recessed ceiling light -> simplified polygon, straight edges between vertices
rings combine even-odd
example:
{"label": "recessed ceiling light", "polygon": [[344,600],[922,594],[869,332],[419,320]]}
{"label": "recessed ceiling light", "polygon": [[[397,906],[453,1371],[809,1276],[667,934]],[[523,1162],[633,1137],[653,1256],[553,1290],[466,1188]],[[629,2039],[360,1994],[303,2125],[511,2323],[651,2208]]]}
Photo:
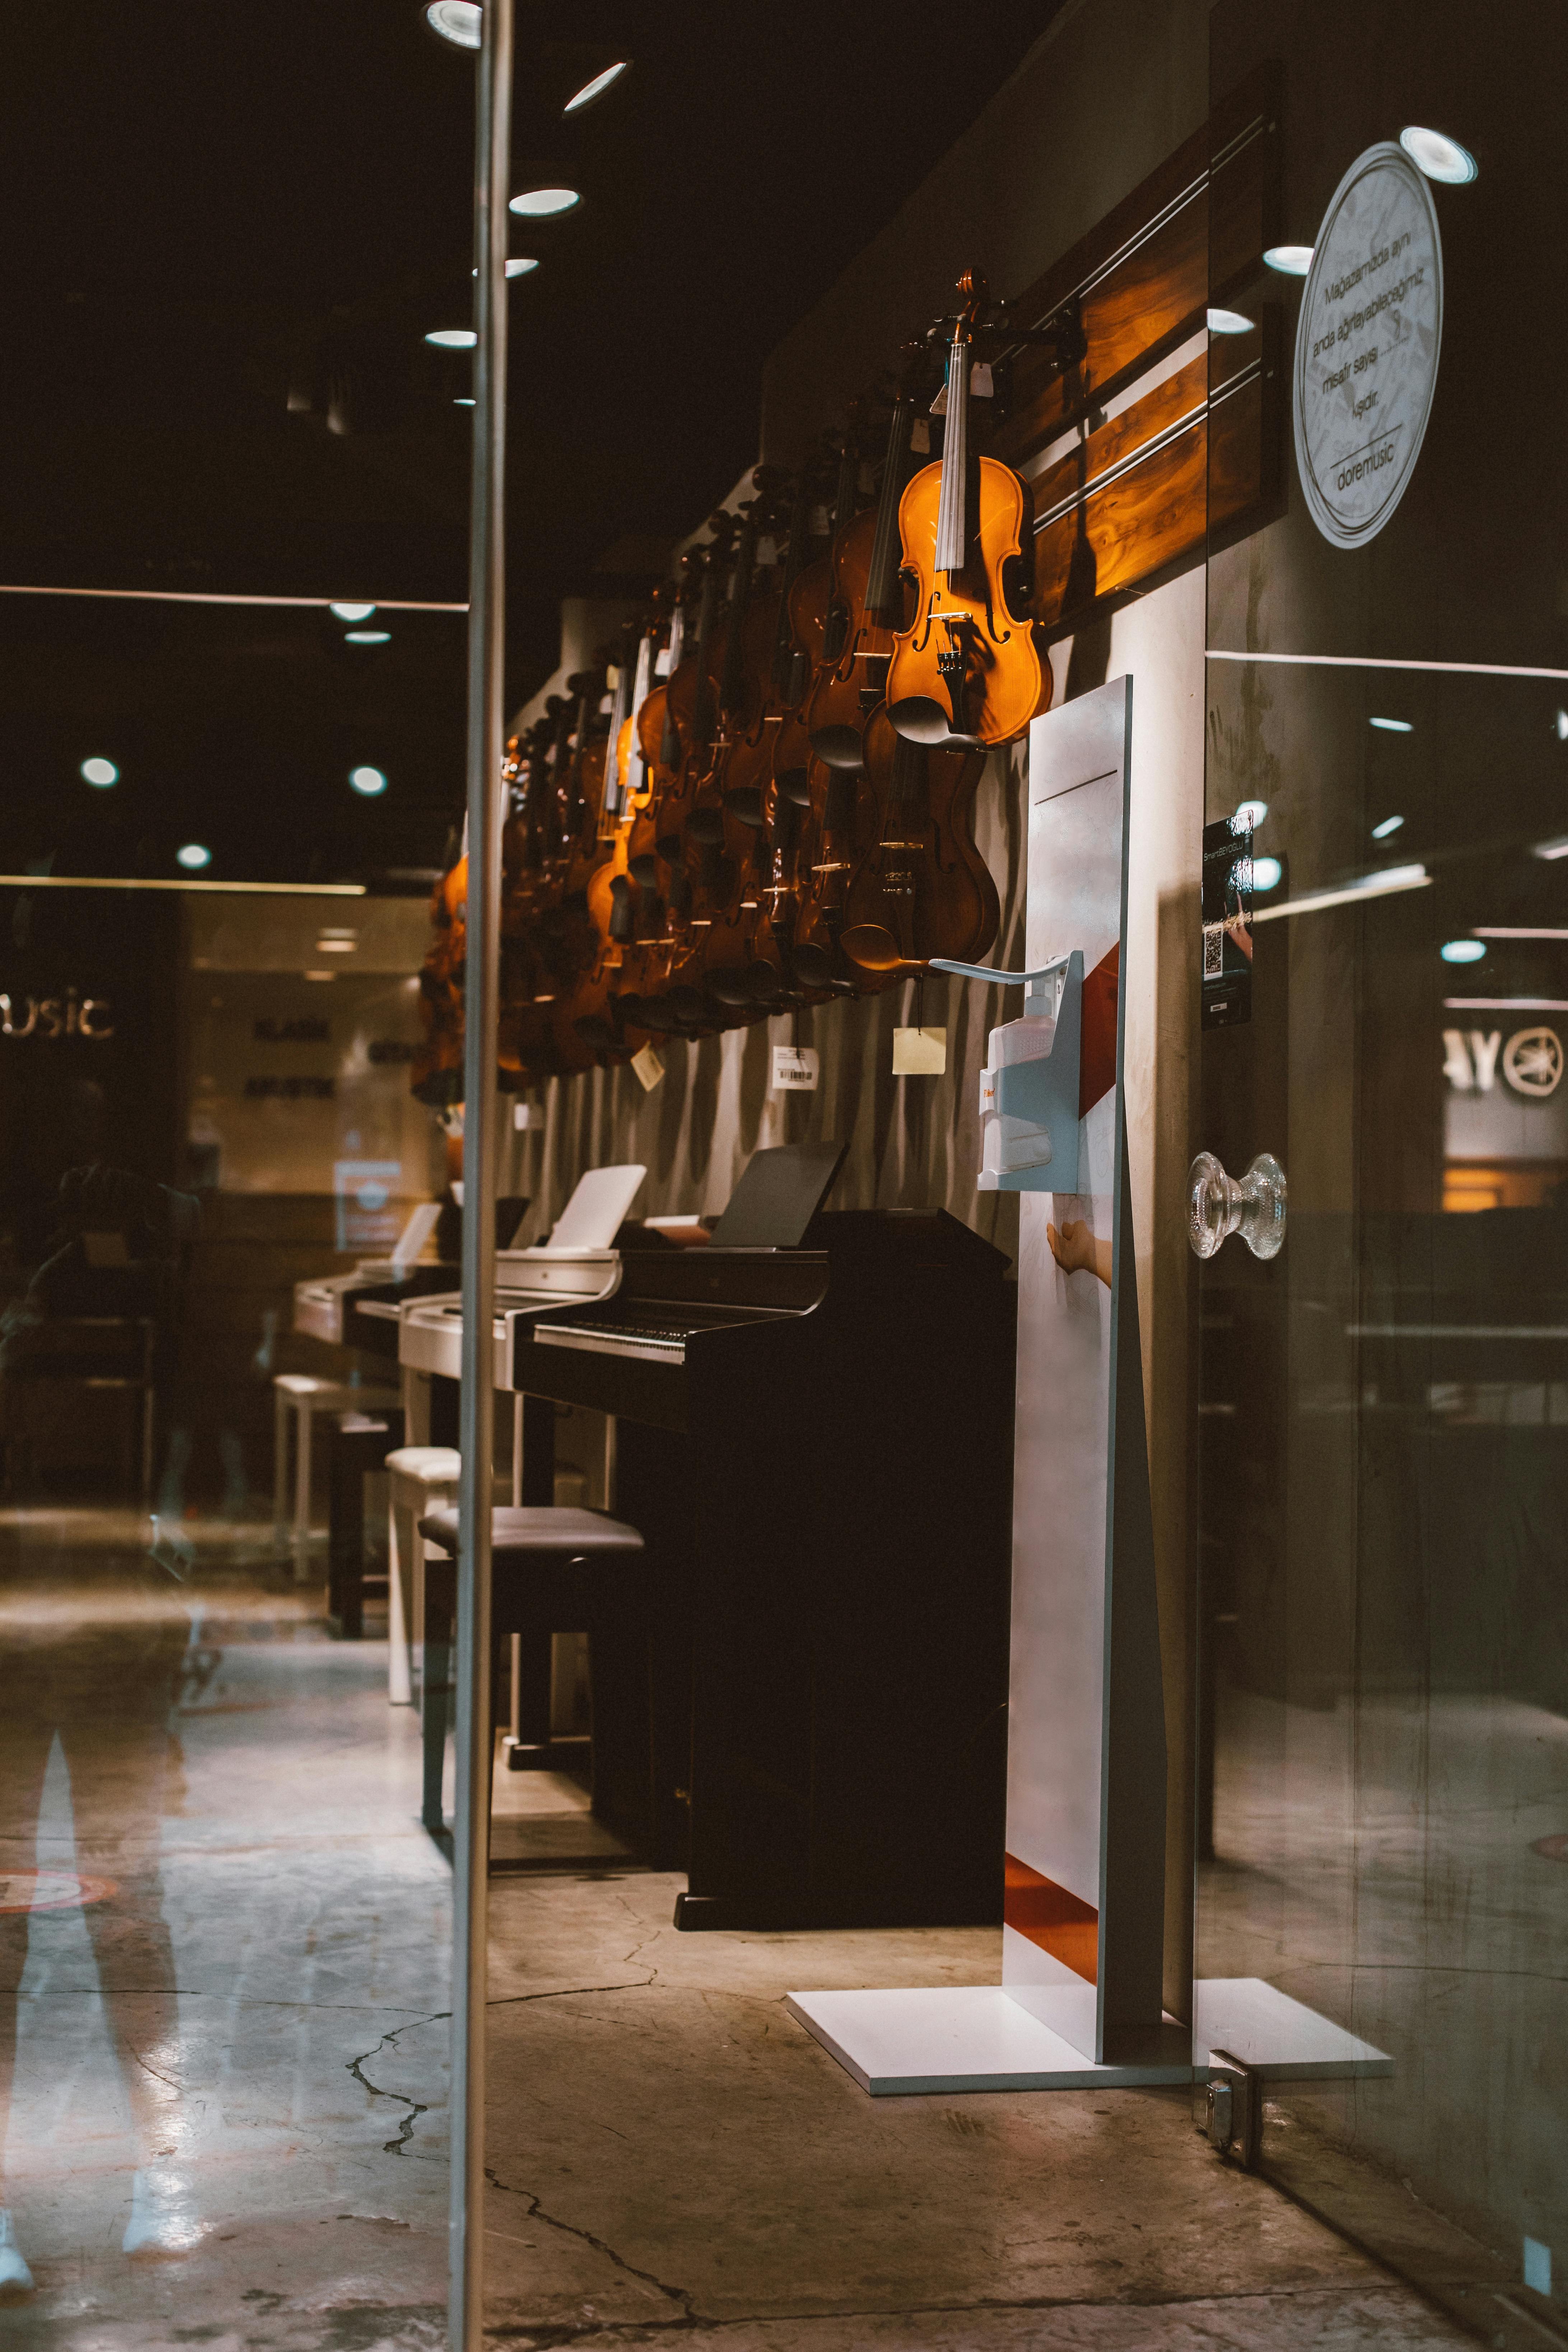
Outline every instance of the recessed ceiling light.
{"label": "recessed ceiling light", "polygon": [[1207,327],[1211,333],[1232,335],[1251,332],[1256,322],[1237,312],[1218,307],[1209,307],[1206,315]]}
{"label": "recessed ceiling light", "polygon": [[120,772],[114,763],[105,758],[94,756],[86,760],[81,763],[79,772],[84,780],[95,788],[105,789],[118,782]]}
{"label": "recessed ceiling light", "polygon": [[463,350],[475,348],[478,339],[475,330],[464,328],[452,328],[428,331],[424,339],[427,344],[442,349]]}
{"label": "recessed ceiling light", "polygon": [[1372,828],[1372,838],[1381,840],[1390,836],[1403,826],[1405,821],[1402,814],[1393,814]]}
{"label": "recessed ceiling light", "polygon": [[1554,861],[1568,857],[1568,835],[1543,841],[1533,845],[1531,854],[1539,859]]}
{"label": "recessed ceiling light", "polygon": [[1450,940],[1442,945],[1439,951],[1442,960],[1450,964],[1470,964],[1484,959],[1487,951],[1485,943],[1478,938]]}
{"label": "recessed ceiling light", "polygon": [[337,971],[331,969],[304,970],[301,976],[305,982],[333,982],[338,976]]}
{"label": "recessed ceiling light", "polygon": [[477,404],[475,399],[470,396],[454,398],[453,404],[464,406],[473,407]]}
{"label": "recessed ceiling light", "polygon": [[[505,266],[505,276],[509,281],[532,272],[540,267],[537,257],[513,257],[507,259]],[[470,273],[477,279],[478,272],[477,266]]]}
{"label": "recessed ceiling light", "polygon": [[1256,857],[1252,862],[1253,884],[1255,890],[1266,892],[1277,887],[1282,877],[1282,864],[1278,858],[1271,856]]}
{"label": "recessed ceiling light", "polygon": [[475,0],[430,0],[425,10],[426,22],[431,30],[450,45],[469,50],[478,50],[481,44],[482,11]]}
{"label": "recessed ceiling light", "polygon": [[375,612],[377,608],[374,603],[335,602],[330,604],[328,608],[331,614],[341,621],[351,624],[361,623],[369,619]]}
{"label": "recessed ceiling light", "polygon": [[548,218],[561,216],[575,209],[582,200],[580,192],[570,187],[555,184],[526,188],[511,197],[509,209],[514,214],[530,218]]}
{"label": "recessed ceiling light", "polygon": [[611,64],[586,82],[564,105],[563,113],[569,116],[581,112],[601,97],[628,70],[631,60],[624,59]]}
{"label": "recessed ceiling light", "polygon": [[1555,712],[1554,724],[1554,731],[1559,740],[1568,740],[1568,709],[1560,709]]}
{"label": "recessed ceiling light", "polygon": [[211,863],[212,853],[206,846],[193,842],[182,845],[176,853],[177,861],[182,866],[191,870],[205,868]]}
{"label": "recessed ceiling light", "polygon": [[1400,132],[1400,145],[1426,177],[1448,184],[1463,184],[1476,180],[1479,169],[1473,155],[1455,140],[1436,131],[1417,126],[1408,126]]}
{"label": "recessed ceiling light", "polygon": [[1381,716],[1370,717],[1369,723],[1373,729],[1405,735],[1413,731],[1413,723],[1399,719]]}
{"label": "recessed ceiling light", "polygon": [[351,770],[349,779],[352,787],[356,793],[368,797],[378,796],[387,789],[387,779],[384,773],[374,765],[360,765]]}
{"label": "recessed ceiling light", "polygon": [[339,936],[335,935],[324,935],[316,941],[317,953],[345,954],[355,952],[358,943],[356,935]]}
{"label": "recessed ceiling light", "polygon": [[1265,249],[1263,259],[1267,267],[1281,274],[1305,278],[1310,268],[1314,248],[1309,246],[1281,245]]}
{"label": "recessed ceiling light", "polygon": [[346,632],[343,642],[350,645],[362,646],[384,645],[390,642],[390,631],[357,629]]}
{"label": "recessed ceiling light", "polygon": [[1237,805],[1232,823],[1245,829],[1256,830],[1265,820],[1268,812],[1268,803],[1259,799],[1247,799]]}

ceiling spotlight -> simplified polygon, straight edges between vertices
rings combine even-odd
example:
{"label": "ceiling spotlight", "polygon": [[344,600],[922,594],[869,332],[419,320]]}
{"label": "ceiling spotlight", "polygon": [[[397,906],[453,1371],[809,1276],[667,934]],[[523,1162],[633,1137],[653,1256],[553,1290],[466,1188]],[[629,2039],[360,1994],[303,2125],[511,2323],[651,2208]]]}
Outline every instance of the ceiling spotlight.
{"label": "ceiling spotlight", "polygon": [[1410,125],[1401,131],[1399,144],[1426,177],[1444,184],[1463,184],[1476,180],[1479,169],[1473,155],[1456,141],[1435,130]]}
{"label": "ceiling spotlight", "polygon": [[176,853],[177,861],[183,867],[193,871],[204,868],[211,863],[212,853],[206,846],[193,842],[182,845]]}
{"label": "ceiling spotlight", "polygon": [[531,186],[510,197],[509,209],[514,214],[530,218],[543,219],[562,216],[576,208],[582,202],[581,192],[562,184]]}
{"label": "ceiling spotlight", "polygon": [[453,328],[435,331],[426,333],[424,339],[427,344],[443,349],[462,350],[474,349],[478,340],[476,331],[472,329]]}
{"label": "ceiling spotlight", "polygon": [[378,796],[386,791],[387,779],[384,773],[374,765],[359,765],[350,772],[349,781],[353,789],[359,794],[369,797]]}
{"label": "ceiling spotlight", "polygon": [[1281,274],[1303,278],[1310,272],[1314,248],[1309,246],[1279,245],[1266,249],[1262,257],[1266,266]]}
{"label": "ceiling spotlight", "polygon": [[1443,961],[1451,964],[1470,964],[1484,959],[1487,951],[1485,943],[1478,938],[1450,940],[1443,944],[1439,951]]}
{"label": "ceiling spotlight", "polygon": [[1278,887],[1282,876],[1282,864],[1277,857],[1264,856],[1252,860],[1253,884],[1257,891],[1267,892]]}
{"label": "ceiling spotlight", "polygon": [[[539,268],[538,258],[522,257],[508,258],[505,265],[505,276],[510,280],[529,274]],[[470,273],[477,279],[478,271],[476,267]]]}
{"label": "ceiling spotlight", "polygon": [[345,632],[344,644],[358,646],[379,646],[390,642],[390,632],[384,630],[355,629]]}
{"label": "ceiling spotlight", "polygon": [[331,602],[328,608],[331,614],[341,621],[350,624],[363,623],[373,616],[377,608],[374,603]]}
{"label": "ceiling spotlight", "polygon": [[1413,723],[1400,719],[1373,715],[1368,721],[1372,728],[1381,730],[1406,735],[1413,731]]}
{"label": "ceiling spotlight", "polygon": [[583,85],[566,102],[563,110],[567,117],[577,114],[588,108],[605,93],[629,68],[630,59],[623,59],[611,64]]}
{"label": "ceiling spotlight", "polygon": [[1561,741],[1568,741],[1568,709],[1560,709],[1555,712],[1554,730],[1557,739]]}
{"label": "ceiling spotlight", "polygon": [[1229,335],[1247,333],[1253,331],[1255,322],[1241,314],[1223,308],[1210,307],[1206,314],[1206,321],[1209,331],[1215,334]]}
{"label": "ceiling spotlight", "polygon": [[1387,838],[1401,828],[1405,821],[1402,814],[1393,814],[1372,828],[1372,838],[1379,840]]}
{"label": "ceiling spotlight", "polygon": [[478,51],[481,43],[482,9],[474,0],[430,0],[423,12],[429,29],[448,44],[465,49]]}
{"label": "ceiling spotlight", "polygon": [[347,954],[356,951],[358,944],[358,931],[351,929],[324,929],[316,940],[317,953]]}
{"label": "ceiling spotlight", "polygon": [[118,782],[120,772],[116,765],[107,759],[94,756],[86,760],[81,763],[79,772],[84,780],[95,788],[105,789]]}
{"label": "ceiling spotlight", "polygon": [[475,398],[470,396],[454,398],[453,404],[470,407],[477,405]]}

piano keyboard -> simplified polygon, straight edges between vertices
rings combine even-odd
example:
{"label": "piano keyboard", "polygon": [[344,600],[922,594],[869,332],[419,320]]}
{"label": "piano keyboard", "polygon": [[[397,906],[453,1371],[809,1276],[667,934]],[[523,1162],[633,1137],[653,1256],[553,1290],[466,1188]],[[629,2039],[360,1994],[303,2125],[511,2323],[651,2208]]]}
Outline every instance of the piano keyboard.
{"label": "piano keyboard", "polygon": [[687,1342],[694,1328],[597,1322],[590,1326],[536,1324],[533,1336],[538,1344],[570,1348],[589,1351],[671,1364],[683,1364]]}

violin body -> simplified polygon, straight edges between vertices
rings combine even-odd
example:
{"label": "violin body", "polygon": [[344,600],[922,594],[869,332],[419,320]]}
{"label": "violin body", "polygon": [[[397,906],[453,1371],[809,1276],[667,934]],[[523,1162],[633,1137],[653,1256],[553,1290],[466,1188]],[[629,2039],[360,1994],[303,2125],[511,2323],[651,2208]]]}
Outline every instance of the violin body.
{"label": "violin body", "polygon": [[867,596],[878,519],[875,509],[866,509],[848,525],[833,551],[831,589],[821,635],[822,652],[801,717],[814,754],[830,765],[852,768],[860,765],[862,735],[869,711],[880,701],[888,662],[894,649],[893,626],[868,608]]}
{"label": "violin body", "polygon": [[985,758],[978,750],[927,747],[899,736],[883,709],[877,710],[865,730],[866,769],[882,818],[877,840],[852,874],[846,893],[840,940],[846,956],[866,971],[906,976],[921,971],[933,957],[977,961],[993,944],[1000,921],[1000,904],[994,882],[973,841],[973,804]]}
{"label": "violin body", "polygon": [[978,477],[977,516],[963,568],[940,572],[935,562],[943,465],[928,465],[910,482],[900,503],[900,526],[906,569],[916,582],[913,625],[896,634],[886,685],[888,710],[896,730],[925,745],[965,744],[987,747],[1015,740],[1050,702],[1050,674],[1037,649],[1024,588],[1033,534],[1033,499],[1028,485],[1001,462],[983,456],[974,461]]}

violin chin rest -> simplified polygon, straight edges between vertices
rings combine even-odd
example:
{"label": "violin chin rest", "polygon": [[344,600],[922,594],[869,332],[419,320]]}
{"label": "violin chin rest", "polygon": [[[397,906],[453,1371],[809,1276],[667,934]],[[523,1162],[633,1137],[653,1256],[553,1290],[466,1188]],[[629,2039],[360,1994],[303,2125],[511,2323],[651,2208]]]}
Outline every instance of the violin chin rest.
{"label": "violin chin rest", "polygon": [[748,1007],[752,1001],[742,975],[739,971],[731,971],[712,975],[707,982],[708,992],[718,1003],[731,1010]]}
{"label": "violin chin rest", "polygon": [[793,947],[790,959],[796,976],[809,987],[821,987],[829,983],[832,976],[832,956],[830,950],[813,941]]}
{"label": "violin chin rest", "polygon": [[805,766],[779,771],[776,777],[777,791],[785,801],[803,808],[809,806],[809,772]]}
{"label": "violin chin rest", "polygon": [[652,853],[643,853],[628,860],[628,870],[632,877],[642,889],[656,889],[658,882],[658,863]]}
{"label": "violin chin rest", "polygon": [[908,740],[930,746],[945,746],[954,740],[951,712],[931,698],[909,697],[888,706],[888,716],[896,731]]}
{"label": "violin chin rest", "polygon": [[678,1020],[687,1025],[699,1023],[703,1019],[706,1009],[700,991],[689,983],[675,985],[668,992],[668,1001]]}
{"label": "violin chin rest", "polygon": [[863,923],[847,928],[842,934],[840,943],[845,952],[855,963],[868,971],[882,971],[894,970],[906,961],[892,933],[878,924]]}
{"label": "violin chin rest", "polygon": [[743,786],[724,793],[724,809],[740,823],[749,827],[760,829],[764,822],[762,790],[755,786]]}
{"label": "violin chin rest", "polygon": [[823,727],[812,733],[810,740],[813,751],[826,765],[841,770],[859,769],[863,761],[863,744],[860,733],[851,726],[835,725]]}

